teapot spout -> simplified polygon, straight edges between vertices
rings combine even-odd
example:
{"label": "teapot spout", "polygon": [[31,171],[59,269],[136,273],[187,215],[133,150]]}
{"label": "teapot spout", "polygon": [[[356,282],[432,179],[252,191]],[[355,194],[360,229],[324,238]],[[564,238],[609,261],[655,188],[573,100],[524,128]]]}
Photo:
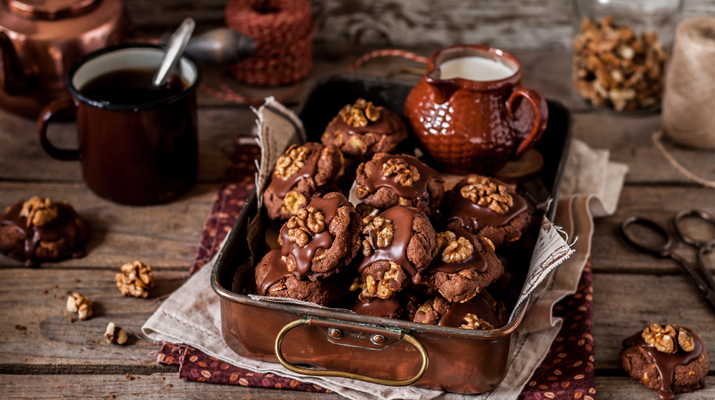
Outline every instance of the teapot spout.
{"label": "teapot spout", "polygon": [[19,94],[28,91],[32,77],[30,70],[25,67],[17,55],[16,51],[12,42],[5,32],[0,32],[0,53],[2,57],[2,76],[0,76],[0,88],[9,94]]}
{"label": "teapot spout", "polygon": [[449,100],[452,95],[459,89],[459,85],[452,80],[445,80],[439,79],[439,70],[428,72],[425,76],[425,81],[433,88],[435,97],[435,103],[441,104]]}

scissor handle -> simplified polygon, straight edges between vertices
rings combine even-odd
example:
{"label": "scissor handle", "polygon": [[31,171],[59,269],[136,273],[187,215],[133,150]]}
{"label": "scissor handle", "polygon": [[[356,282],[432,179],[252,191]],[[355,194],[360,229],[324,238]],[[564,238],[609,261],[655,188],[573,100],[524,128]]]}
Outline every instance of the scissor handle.
{"label": "scissor handle", "polygon": [[696,240],[686,234],[681,230],[680,223],[684,218],[695,218],[700,219],[711,225],[715,229],[715,217],[703,211],[692,209],[687,210],[683,210],[679,212],[674,216],[673,223],[675,231],[679,238],[684,242],[696,248],[703,248],[705,253],[712,251],[715,246],[715,237],[714,237],[707,241]]}
{"label": "scissor handle", "polygon": [[[671,251],[673,244],[673,237],[667,230],[657,223],[651,220],[636,216],[632,216],[623,221],[620,227],[620,231],[622,236],[627,243],[638,250],[663,258],[671,257]],[[665,243],[661,246],[655,245],[651,246],[645,245],[640,241],[638,241],[628,229],[631,225],[637,225],[645,226],[666,239]]]}

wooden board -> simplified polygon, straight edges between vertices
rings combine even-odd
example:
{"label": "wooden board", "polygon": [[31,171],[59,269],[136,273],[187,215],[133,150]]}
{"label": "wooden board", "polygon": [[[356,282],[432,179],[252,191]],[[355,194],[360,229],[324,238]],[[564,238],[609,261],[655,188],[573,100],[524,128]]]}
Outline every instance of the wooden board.
{"label": "wooden board", "polygon": [[[626,377],[597,377],[596,382],[597,400],[631,400],[658,399],[657,392],[650,390],[636,381]],[[707,388],[696,392],[679,394],[675,398],[679,400],[703,400],[715,398],[715,377],[710,376],[706,378]]]}

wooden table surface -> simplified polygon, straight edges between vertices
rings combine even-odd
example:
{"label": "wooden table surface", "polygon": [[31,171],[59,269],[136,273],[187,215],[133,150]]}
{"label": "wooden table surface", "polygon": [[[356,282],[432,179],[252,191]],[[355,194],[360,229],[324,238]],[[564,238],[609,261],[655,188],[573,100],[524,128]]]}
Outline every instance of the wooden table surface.
{"label": "wooden table surface", "polygon": [[[79,163],[56,161],[45,154],[38,143],[35,122],[0,111],[0,208],[35,195],[67,200],[90,221],[94,231],[87,256],[30,269],[0,254],[0,397],[21,398],[101,398],[139,396],[147,398],[207,398],[211,397],[313,399],[315,394],[196,383],[179,380],[176,367],[157,366],[153,353],[158,347],[141,339],[123,347],[106,344],[101,336],[110,321],[138,334],[141,326],[160,304],[157,300],[121,297],[113,278],[121,264],[138,259],[152,265],[158,286],[151,297],[168,294],[184,281],[171,279],[186,274],[199,242],[201,229],[228,164],[232,147],[238,136],[250,136],[254,125],[252,112],[248,108],[199,94],[200,166],[198,183],[188,192],[167,205],[144,207],[121,206],[95,196],[82,182]],[[692,327],[702,335],[710,354],[715,354],[715,314],[689,280],[674,263],[634,252],[618,236],[617,227],[626,217],[638,212],[664,223],[682,208],[699,208],[715,214],[715,191],[690,183],[665,161],[651,141],[651,134],[660,127],[660,116],[625,117],[593,112],[574,99],[571,95],[569,57],[564,51],[513,51],[526,67],[524,83],[552,99],[559,100],[571,108],[574,118],[574,136],[594,147],[610,150],[612,159],[631,166],[616,215],[598,220],[593,240],[594,328],[598,399],[654,399],[657,395],[626,377],[618,362],[621,339],[651,323],[676,323]],[[315,67],[294,98],[299,100],[317,78],[342,71],[368,49],[322,45],[317,47]],[[707,179],[715,179],[715,159],[713,152],[683,150],[670,146],[675,157]],[[83,292],[95,302],[95,318],[71,324],[65,305],[67,290]],[[386,58],[371,61],[358,72],[383,76],[394,68],[419,66],[408,60]],[[52,125],[49,135],[56,144],[70,147],[77,141],[73,122]],[[707,390],[678,397],[682,399],[715,399],[715,363],[711,364]],[[267,90],[235,86],[254,96],[282,93],[287,89]],[[694,250],[681,245],[677,251],[690,261],[694,260]],[[206,71],[204,83],[215,84],[217,71]],[[416,49],[420,54],[429,55],[431,49]],[[338,398],[334,393],[318,397],[326,399]],[[27,327],[26,332],[14,329],[17,324]],[[715,268],[715,254],[707,258]]]}

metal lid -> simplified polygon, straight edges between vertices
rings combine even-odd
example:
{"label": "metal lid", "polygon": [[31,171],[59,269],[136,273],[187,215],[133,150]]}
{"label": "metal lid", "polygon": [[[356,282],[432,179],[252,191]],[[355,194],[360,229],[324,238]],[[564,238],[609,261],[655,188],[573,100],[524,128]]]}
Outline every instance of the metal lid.
{"label": "metal lid", "polygon": [[99,3],[100,0],[4,0],[8,8],[14,13],[22,16],[37,19],[54,20],[80,14],[88,11]]}

